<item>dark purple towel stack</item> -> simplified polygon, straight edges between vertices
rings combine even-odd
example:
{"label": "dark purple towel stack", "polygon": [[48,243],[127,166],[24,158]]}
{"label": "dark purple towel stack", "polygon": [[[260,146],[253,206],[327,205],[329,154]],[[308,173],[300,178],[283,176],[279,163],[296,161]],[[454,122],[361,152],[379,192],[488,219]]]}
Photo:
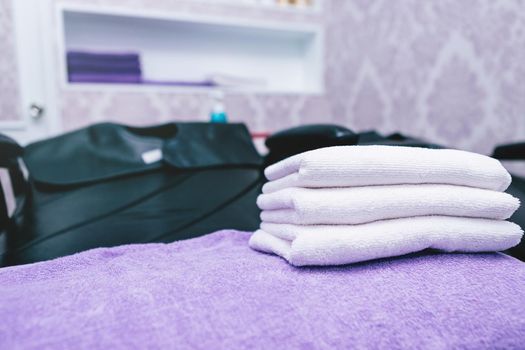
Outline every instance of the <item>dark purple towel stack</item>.
{"label": "dark purple towel stack", "polygon": [[103,53],[76,51],[69,51],[67,54],[67,59],[68,81],[74,83],[142,83],[142,74],[139,53]]}

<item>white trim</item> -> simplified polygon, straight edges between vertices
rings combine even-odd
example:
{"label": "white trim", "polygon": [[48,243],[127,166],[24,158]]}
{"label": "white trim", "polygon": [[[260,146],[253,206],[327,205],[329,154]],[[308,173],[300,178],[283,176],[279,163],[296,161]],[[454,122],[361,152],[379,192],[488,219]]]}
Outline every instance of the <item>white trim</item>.
{"label": "white trim", "polygon": [[[20,98],[19,105],[21,119],[16,121],[9,121],[0,123],[0,127],[9,135],[13,137],[20,143],[25,143],[44,138],[59,131],[59,117],[56,107],[56,87],[53,70],[54,66],[51,61],[53,54],[52,43],[48,43],[48,34],[52,26],[52,20],[45,11],[52,9],[52,0],[40,0],[36,3],[32,0],[13,0],[13,27],[16,47],[15,48],[17,63],[17,71]],[[43,106],[45,110],[44,114],[39,120],[32,119],[29,113],[29,107],[33,102]]]}
{"label": "white trim", "polygon": [[42,54],[44,65],[43,69],[44,79],[44,88],[47,107],[48,134],[53,135],[62,131],[62,117],[58,107],[58,95],[56,78],[60,68],[56,68],[56,59],[54,47],[56,42],[57,46],[61,41],[52,42],[57,39],[54,31],[53,4],[53,0],[39,0],[41,19],[41,28],[43,37],[52,41],[45,44],[43,39]]}
{"label": "white trim", "polygon": [[2,129],[2,133],[3,132],[7,130],[19,130],[24,129],[28,126],[25,120],[3,120],[1,121],[0,122],[0,129]]}
{"label": "white trim", "polygon": [[[226,5],[258,8],[266,10],[285,12],[297,13],[304,14],[317,14],[322,12],[323,8],[323,0],[316,0],[313,6],[304,7],[304,6],[283,5],[278,3],[274,0],[270,0],[273,2],[272,3],[268,3],[255,0],[246,0],[242,1],[238,0],[214,0],[214,2]],[[201,0],[200,3],[205,3],[209,4],[211,2],[208,0]]]}
{"label": "white trim", "polygon": [[56,21],[55,36],[57,44],[56,46],[57,50],[57,62],[59,66],[57,69],[58,79],[59,84],[60,88],[64,88],[68,87],[69,83],[67,77],[66,51],[65,42],[66,38],[65,33],[65,24],[64,22],[65,18],[64,14],[65,8],[64,4],[58,4],[55,8],[54,17],[55,15]]}
{"label": "white trim", "polygon": [[183,21],[195,23],[201,23],[217,25],[224,25],[258,29],[277,30],[296,32],[300,34],[307,33],[315,34],[320,30],[321,26],[317,24],[295,23],[285,23],[280,21],[237,18],[225,18],[224,16],[212,15],[206,15],[182,12],[169,11],[132,9],[127,7],[75,4],[57,3],[60,12],[79,12],[91,14],[110,15],[174,21]]}
{"label": "white trim", "polygon": [[102,91],[113,93],[124,92],[142,92],[163,93],[186,94],[207,94],[212,91],[219,90],[223,91],[229,94],[242,94],[271,95],[304,95],[308,96],[313,95],[315,96],[324,94],[324,86],[319,90],[302,90],[298,91],[294,90],[262,90],[258,88],[233,88],[217,86],[218,87],[191,87],[152,85],[128,84],[123,84],[113,83],[109,84],[97,83],[73,83],[65,82],[62,88],[67,91],[85,92]]}

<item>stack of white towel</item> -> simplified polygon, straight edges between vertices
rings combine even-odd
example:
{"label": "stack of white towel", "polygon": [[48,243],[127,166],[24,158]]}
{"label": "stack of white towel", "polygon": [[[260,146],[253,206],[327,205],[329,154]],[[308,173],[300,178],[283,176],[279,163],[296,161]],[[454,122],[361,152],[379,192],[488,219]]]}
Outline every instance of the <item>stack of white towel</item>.
{"label": "stack of white towel", "polygon": [[250,246],[259,251],[278,254],[294,265],[338,265],[401,255],[429,248],[445,251],[478,252],[505,250],[519,243],[524,232],[517,224],[506,221],[519,206],[519,200],[504,192],[511,182],[510,175],[497,160],[478,154],[455,150],[386,146],[339,146],[314,150],[293,156],[267,168],[264,173],[269,180],[256,202],[261,210],[262,227],[251,236]]}

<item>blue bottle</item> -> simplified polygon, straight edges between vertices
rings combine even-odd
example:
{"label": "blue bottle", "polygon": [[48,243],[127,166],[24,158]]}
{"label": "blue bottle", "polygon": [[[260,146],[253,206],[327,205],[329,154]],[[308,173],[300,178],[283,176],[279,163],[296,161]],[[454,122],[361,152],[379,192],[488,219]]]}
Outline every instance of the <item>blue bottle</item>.
{"label": "blue bottle", "polygon": [[210,117],[210,122],[215,123],[227,123],[227,113],[226,115],[223,99],[224,99],[224,95],[222,91],[217,90],[212,93],[213,103],[212,112],[211,110]]}

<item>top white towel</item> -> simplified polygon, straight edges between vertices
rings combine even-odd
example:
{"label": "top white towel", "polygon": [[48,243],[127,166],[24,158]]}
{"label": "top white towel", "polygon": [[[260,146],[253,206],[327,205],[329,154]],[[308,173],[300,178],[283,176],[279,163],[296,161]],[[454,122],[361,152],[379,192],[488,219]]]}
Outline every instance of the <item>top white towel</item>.
{"label": "top white towel", "polygon": [[511,176],[498,160],[479,154],[464,151],[447,149],[429,149],[412,147],[390,146],[337,146],[313,150],[293,156],[270,166],[265,171],[265,175],[270,181],[263,186],[263,192],[268,193],[290,187],[322,188],[327,187],[346,187],[376,185],[416,184],[445,184],[465,186],[499,191],[503,191],[510,185]]}

